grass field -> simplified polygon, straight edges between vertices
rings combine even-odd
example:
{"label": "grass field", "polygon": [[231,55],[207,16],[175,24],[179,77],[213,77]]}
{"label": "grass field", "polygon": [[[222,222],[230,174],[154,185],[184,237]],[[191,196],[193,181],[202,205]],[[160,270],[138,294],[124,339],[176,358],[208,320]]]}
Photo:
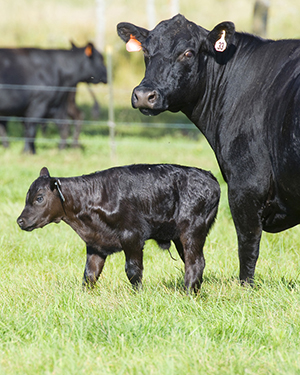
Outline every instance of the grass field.
{"label": "grass field", "polygon": [[[226,199],[226,187],[222,180],[213,155],[204,139],[197,140],[169,135],[155,139],[140,137],[117,137],[117,153],[115,161],[110,160],[109,140],[105,137],[83,138],[87,149],[59,152],[51,145],[38,144],[38,156],[21,155],[22,143],[13,143],[10,150],[0,149],[0,215],[1,229],[0,290],[1,294],[0,313],[0,374],[241,374],[300,374],[300,286],[299,229],[295,228],[277,235],[263,235],[261,254],[257,268],[257,288],[242,288],[238,281],[238,262],[235,233]],[[167,252],[163,252],[151,241],[147,242],[144,252],[144,289],[137,294],[132,291],[124,271],[124,256],[121,252],[109,258],[95,290],[86,294],[81,291],[81,279],[85,263],[85,245],[66,224],[52,225],[29,233],[21,231],[16,224],[16,219],[23,208],[26,193],[31,182],[38,176],[40,168],[46,165],[53,176],[70,176],[86,173],[116,165],[139,162],[171,162],[199,166],[212,171],[221,182],[222,197],[217,221],[208,238],[205,248],[206,266],[202,291],[196,296],[186,296],[183,289],[183,266],[174,248],[170,250],[177,261],[172,260]]]}
{"label": "grass field", "polygon": [[[54,143],[43,143],[39,133],[36,156],[22,155],[23,142],[12,142],[10,149],[5,150],[0,146],[0,359],[0,375],[81,374],[167,375],[198,374],[266,375],[275,374],[300,375],[300,226],[276,235],[264,234],[261,243],[261,252],[256,271],[256,288],[240,287],[238,279],[238,261],[236,236],[227,202],[226,189],[213,154],[205,140],[199,136],[199,132],[148,128],[121,127],[117,125],[116,154],[112,160],[107,128],[85,127],[81,139],[84,149],[58,151]],[[143,163],[176,163],[201,167],[212,171],[221,184],[222,194],[217,221],[210,233],[204,249],[206,264],[202,289],[198,295],[186,296],[183,287],[184,268],[173,246],[171,252],[177,261],[172,260],[168,252],[160,250],[152,240],[147,242],[144,251],[144,289],[138,293],[133,292],[125,274],[123,253],[111,256],[108,260],[95,290],[85,293],[80,289],[86,256],[84,243],[66,224],[50,225],[30,233],[21,231],[15,222],[23,208],[27,190],[43,166],[47,166],[53,176],[76,176],[117,165]],[[0,2],[2,47],[34,46],[46,48],[68,48],[70,38],[80,45],[95,39],[96,20],[95,13],[95,0],[10,0]],[[115,27],[118,22],[127,21],[147,27],[145,3],[131,0],[111,0],[107,6],[106,42],[114,47],[115,115],[117,122],[186,122],[180,114],[164,114],[151,120],[130,109],[130,92],[143,76],[142,55],[126,55],[124,45],[116,36]],[[253,0],[212,0],[208,2],[189,0],[181,3],[181,12],[197,23],[209,29],[222,20],[234,20],[238,30],[251,31]],[[272,0],[268,28],[269,38],[300,37],[300,2],[295,0]],[[101,120],[107,120],[107,88],[100,84],[97,92],[102,108]],[[160,2],[157,12],[157,20],[169,18],[169,2]],[[89,119],[90,100],[84,92],[79,95],[79,103]],[[21,126],[10,123],[9,134],[18,138],[21,133]],[[57,130],[50,126],[48,138],[57,138]]]}

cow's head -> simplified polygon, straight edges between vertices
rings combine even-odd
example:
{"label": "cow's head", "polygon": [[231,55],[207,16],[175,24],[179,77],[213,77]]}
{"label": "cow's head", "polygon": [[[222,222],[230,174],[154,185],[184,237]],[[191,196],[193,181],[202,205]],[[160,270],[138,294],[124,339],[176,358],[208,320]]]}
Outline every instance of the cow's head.
{"label": "cow's head", "polygon": [[30,187],[26,197],[25,207],[21,214],[17,220],[18,224],[22,230],[31,231],[35,229],[40,228],[52,222],[56,223],[60,222],[64,214],[63,205],[64,196],[63,195],[60,186],[60,180],[56,178],[51,178],[48,169],[45,167],[41,169],[39,178],[34,181]]}
{"label": "cow's head", "polygon": [[71,41],[72,47],[72,51],[77,51],[82,54],[83,60],[82,66],[80,66],[81,72],[85,77],[84,82],[97,84],[101,82],[103,83],[107,83],[107,71],[102,54],[96,49],[92,43],[88,43],[85,47],[81,48],[76,47],[76,45]]}
{"label": "cow's head", "polygon": [[146,70],[144,80],[133,90],[132,99],[132,106],[139,109],[145,115],[155,115],[166,110],[174,112],[185,109],[192,105],[199,96],[199,90],[203,89],[205,70],[207,60],[210,56],[220,65],[232,54],[232,41],[235,30],[233,22],[224,22],[218,25],[210,32],[190,21],[180,14],[169,20],[163,21],[150,31],[129,23],[119,23],[117,27],[118,34],[128,45],[128,50],[135,50],[134,45],[140,45],[144,52]]}

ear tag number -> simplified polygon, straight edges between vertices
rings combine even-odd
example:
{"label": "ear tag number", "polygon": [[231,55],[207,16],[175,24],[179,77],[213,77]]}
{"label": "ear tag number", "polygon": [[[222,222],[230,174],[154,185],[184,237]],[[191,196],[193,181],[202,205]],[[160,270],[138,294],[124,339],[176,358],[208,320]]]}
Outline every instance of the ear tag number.
{"label": "ear tag number", "polygon": [[129,52],[137,52],[141,50],[142,48],[141,43],[132,35],[130,35],[130,39],[129,40],[126,44],[126,50]]}
{"label": "ear tag number", "polygon": [[220,39],[217,40],[214,47],[216,51],[220,52],[224,52],[225,51],[227,47],[227,43],[225,39],[226,32],[224,31],[226,30],[223,30],[221,35]]}

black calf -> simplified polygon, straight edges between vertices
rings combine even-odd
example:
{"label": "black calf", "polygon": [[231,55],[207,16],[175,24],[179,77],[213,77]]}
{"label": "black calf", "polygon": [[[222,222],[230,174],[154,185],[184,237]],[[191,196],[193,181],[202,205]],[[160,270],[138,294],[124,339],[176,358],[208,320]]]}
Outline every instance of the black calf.
{"label": "black calf", "polygon": [[200,289],[205,264],[203,249],[206,237],[216,217],[220,193],[218,181],[209,172],[194,168],[165,164],[167,165],[135,165],[113,168],[85,176],[69,178],[51,178],[46,167],[41,170],[40,177],[33,182],[27,194],[25,208],[17,221],[21,229],[29,231],[42,227],[52,222],[58,223],[62,220],[71,226],[85,242],[87,246],[87,259],[84,274],[83,285],[93,286],[101,273],[107,256],[123,249],[126,257],[126,273],[133,286],[141,286],[143,269],[143,247],[146,239],[155,239],[163,249],[168,249],[172,240],[181,258],[185,264],[185,285],[188,291]]}

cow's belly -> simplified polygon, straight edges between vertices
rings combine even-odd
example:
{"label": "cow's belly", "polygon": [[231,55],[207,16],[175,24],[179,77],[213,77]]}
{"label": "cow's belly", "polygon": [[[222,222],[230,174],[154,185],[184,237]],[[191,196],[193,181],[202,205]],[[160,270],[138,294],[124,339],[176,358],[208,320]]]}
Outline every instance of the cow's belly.
{"label": "cow's belly", "polygon": [[294,213],[295,214],[290,214],[288,215],[281,212],[274,212],[272,215],[272,219],[267,218],[263,220],[263,230],[267,232],[274,233],[280,232],[290,228],[299,224],[300,222],[300,212]]}
{"label": "cow's belly", "polygon": [[0,94],[0,114],[3,116],[23,116],[29,103],[29,99],[28,96],[21,92],[19,93],[12,90],[10,93],[10,95],[6,95]]}
{"label": "cow's belly", "polygon": [[300,223],[300,184],[298,189],[292,189],[292,185],[287,187],[279,189],[276,195],[272,199],[268,200],[263,210],[262,215],[263,230],[269,232],[274,233],[282,231],[292,227]]}

